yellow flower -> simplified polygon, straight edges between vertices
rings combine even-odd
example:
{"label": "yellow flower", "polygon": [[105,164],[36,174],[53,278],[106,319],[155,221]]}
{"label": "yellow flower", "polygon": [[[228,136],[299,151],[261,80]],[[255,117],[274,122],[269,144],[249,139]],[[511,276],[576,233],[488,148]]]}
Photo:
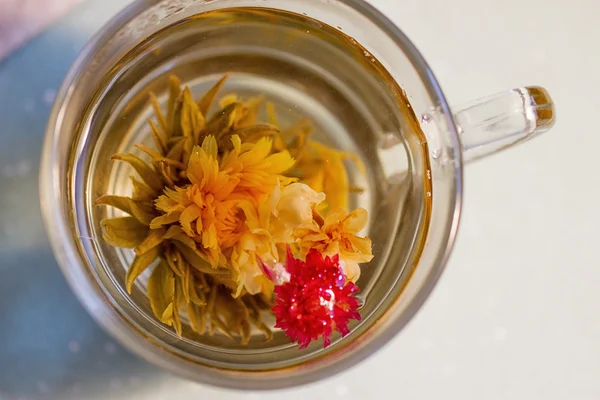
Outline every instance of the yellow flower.
{"label": "yellow flower", "polygon": [[359,208],[348,214],[341,209],[334,210],[326,217],[320,227],[315,223],[310,227],[296,229],[294,233],[299,237],[302,256],[306,255],[312,247],[325,255],[339,254],[342,267],[348,279],[354,282],[359,279],[360,273],[359,263],[369,262],[373,258],[370,239],[356,236],[367,224],[368,214],[366,210]]}
{"label": "yellow flower", "polygon": [[277,242],[290,243],[295,240],[293,233],[295,229],[302,227],[310,226],[313,221],[313,207],[323,202],[326,198],[325,193],[318,193],[309,186],[302,183],[293,183],[281,189],[276,187],[271,197],[272,213],[275,218],[273,220],[269,230],[273,238]]}
{"label": "yellow flower", "polygon": [[237,294],[241,293],[242,288],[251,294],[272,291],[272,283],[266,278],[257,261],[257,257],[268,264],[278,262],[279,255],[276,244],[286,244],[295,241],[293,234],[294,228],[305,226],[310,226],[313,220],[312,207],[326,199],[324,193],[318,193],[306,185],[299,183],[293,183],[286,186],[277,184],[270,194],[262,197],[259,202],[257,207],[247,201],[241,201],[240,205],[245,217],[245,224],[248,229],[237,243],[232,252],[231,259],[232,264],[238,273],[238,289]]}
{"label": "yellow flower", "polygon": [[[152,221],[152,228],[178,221],[186,234],[202,246],[202,250],[213,267],[229,265],[225,250],[235,247],[239,243],[238,250],[257,252],[249,243],[246,221],[247,217],[242,209],[242,205],[247,209],[258,208],[262,199],[276,187],[279,179],[287,179],[280,175],[294,165],[294,160],[287,151],[271,154],[272,144],[270,139],[264,138],[255,143],[242,144],[238,135],[232,136],[233,150],[224,156],[220,163],[217,142],[214,136],[209,136],[204,139],[201,146],[195,146],[190,156],[186,173],[191,184],[183,188],[166,189],[156,202],[156,208],[165,213]],[[253,232],[255,236],[259,233]]]}
{"label": "yellow flower", "polygon": [[269,193],[277,183],[279,181],[289,182],[291,180],[282,175],[294,165],[294,160],[288,151],[284,151],[273,154],[271,154],[273,143],[271,139],[267,137],[263,137],[257,143],[246,143],[242,144],[238,135],[232,136],[233,150],[228,154],[224,156],[221,166],[222,170],[237,178],[236,190],[249,192],[256,199],[262,195]]}

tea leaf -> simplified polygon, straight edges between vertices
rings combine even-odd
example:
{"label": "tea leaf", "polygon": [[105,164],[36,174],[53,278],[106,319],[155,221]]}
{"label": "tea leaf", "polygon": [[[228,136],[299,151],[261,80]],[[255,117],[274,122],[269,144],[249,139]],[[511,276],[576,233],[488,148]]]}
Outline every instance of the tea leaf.
{"label": "tea leaf", "polygon": [[141,255],[161,244],[163,242],[163,238],[165,233],[165,228],[154,230],[150,230],[147,236],[144,240],[139,246],[135,248],[136,255]]}
{"label": "tea leaf", "polygon": [[103,220],[101,223],[104,233],[103,238],[110,244],[117,247],[134,248],[143,242],[148,233],[148,228],[132,217],[122,217]]}
{"label": "tea leaf", "polygon": [[172,326],[173,322],[173,303],[170,303],[167,307],[163,313],[159,318],[161,322],[169,326]]}
{"label": "tea leaf", "polygon": [[175,242],[174,244],[183,256],[186,261],[194,268],[199,271],[208,274],[217,274],[221,272],[225,274],[224,270],[220,271],[213,269],[209,262],[203,259],[199,256],[197,252],[188,246]]}
{"label": "tea leaf", "polygon": [[250,314],[248,309],[245,304],[242,300],[238,298],[235,305],[237,309],[237,319],[238,331],[242,338],[241,344],[246,345],[250,340],[251,335],[250,318]]}
{"label": "tea leaf", "polygon": [[199,306],[203,306],[207,304],[203,294],[198,292],[193,275],[191,273],[191,267],[186,268],[186,273],[189,273],[188,288],[189,298],[189,302]]}
{"label": "tea leaf", "polygon": [[181,161],[185,144],[186,142],[186,138],[184,138],[178,137],[177,140],[172,146],[166,156],[168,159],[176,161]]}
{"label": "tea leaf", "polygon": [[[283,137],[286,138],[297,137],[297,138],[301,137],[305,139],[311,132],[313,127],[311,121],[306,118],[302,118],[302,119],[287,129],[282,132]],[[303,139],[301,144],[297,143],[292,145],[292,147],[301,147],[305,141]]]}
{"label": "tea leaf", "polygon": [[240,331],[242,338],[242,340],[240,344],[244,345],[248,344],[251,338],[251,328],[249,320],[243,320],[241,321],[240,322]]}
{"label": "tea leaf", "polygon": [[207,320],[208,312],[206,311],[206,307],[204,307],[200,308],[201,311],[200,316],[200,320],[198,324],[198,333],[202,335],[206,333],[207,325]]}
{"label": "tea leaf", "polygon": [[[167,142],[166,135],[159,131],[159,129],[150,118],[148,122],[150,126],[154,142],[156,147],[158,148],[161,155],[165,154],[167,150]],[[166,120],[165,123],[166,125]],[[165,129],[166,131],[166,126]]]}
{"label": "tea leaf", "polygon": [[233,339],[230,329],[228,329],[227,325],[222,321],[218,315],[219,314],[212,314],[211,317],[211,326],[212,330],[211,334],[214,334],[214,327],[215,327],[219,328],[222,333],[227,337],[230,339]]}
{"label": "tea leaf", "polygon": [[174,242],[175,246],[179,243],[184,244],[183,248],[188,248],[195,252],[196,250],[196,244],[193,239],[184,233],[180,226],[172,225],[167,231],[164,237],[166,239],[171,239],[177,242]]}
{"label": "tea leaf", "polygon": [[132,184],[133,188],[133,192],[132,199],[136,201],[152,201],[158,196],[157,192],[152,189],[147,185],[145,183],[141,182],[134,177],[131,177]]}
{"label": "tea leaf", "polygon": [[182,291],[181,280],[175,280],[175,290],[173,306],[173,312],[172,316],[173,322],[173,326],[177,334],[181,338],[182,336],[182,325],[180,317],[180,308],[184,303]]}
{"label": "tea leaf", "polygon": [[250,320],[257,328],[263,332],[267,341],[271,340],[273,335],[271,329],[262,322],[260,314],[260,308],[255,299],[259,297],[257,296],[246,295],[243,299],[248,308]]}
{"label": "tea leaf", "polygon": [[153,221],[155,217],[154,213],[148,211],[148,209],[144,207],[142,203],[134,201],[130,199],[130,210],[131,210],[130,214],[134,216],[138,221],[147,226]]}
{"label": "tea leaf", "polygon": [[172,176],[172,171],[170,166],[166,165],[166,163],[162,162],[160,164],[160,169],[163,180],[167,182],[167,186],[171,187],[172,189],[175,185],[173,180],[177,178],[173,177]]}
{"label": "tea leaf", "polygon": [[160,191],[164,186],[160,177],[152,168],[138,157],[132,154],[128,153],[122,154],[115,154],[112,159],[126,162],[130,164],[136,171],[140,176],[145,183],[151,188],[156,191]]}
{"label": "tea leaf", "polygon": [[142,144],[136,144],[134,146],[151,157],[152,158],[152,162],[158,162],[162,157],[162,155],[158,152],[149,148],[146,146]]}
{"label": "tea leaf", "polygon": [[203,115],[207,115],[211,106],[215,99],[218,92],[219,92],[230,75],[231,74],[227,73],[210,89],[203,96],[198,103],[199,110]]}
{"label": "tea leaf", "polygon": [[178,222],[181,215],[181,212],[170,212],[157,217],[155,217],[150,223],[150,229],[157,229],[164,225],[167,225],[173,223]]}
{"label": "tea leaf", "polygon": [[211,314],[213,311],[215,306],[216,298],[217,300],[218,288],[216,287],[212,287],[211,290],[207,304],[206,309],[207,314]]}
{"label": "tea leaf", "polygon": [[202,129],[206,126],[206,122],[200,110],[192,97],[190,89],[186,87],[183,92],[183,100],[181,112],[181,127],[184,137],[191,138],[193,145],[199,144],[199,135]]}
{"label": "tea leaf", "polygon": [[173,113],[174,117],[173,118],[173,123],[170,127],[171,131],[171,137],[182,136],[181,125],[181,113],[183,101],[183,92],[181,92],[177,98],[174,104]]}
{"label": "tea leaf", "polygon": [[208,122],[205,130],[203,135],[207,136],[211,135],[218,139],[219,139],[231,129],[237,117],[237,115],[241,110],[243,106],[241,103],[235,103],[226,107],[220,111]]}
{"label": "tea leaf", "polygon": [[185,137],[184,144],[183,142],[182,162],[187,165],[188,163],[193,150],[193,138],[189,137]]}
{"label": "tea leaf", "polygon": [[185,275],[185,271],[182,265],[179,261],[181,257],[176,250],[169,249],[165,255],[165,259],[168,265],[174,273],[177,276],[181,278]]}
{"label": "tea leaf", "polygon": [[366,175],[366,167],[364,163],[360,157],[356,154],[352,153],[343,153],[343,158],[348,159],[354,162],[355,164],[359,169],[362,175]]}
{"label": "tea leaf", "polygon": [[201,333],[200,322],[199,314],[203,313],[199,307],[194,304],[188,303],[186,307],[186,311],[188,316],[191,328],[196,332]]}
{"label": "tea leaf", "polygon": [[169,78],[169,86],[170,88],[169,92],[169,96],[167,118],[167,138],[174,136],[179,136],[179,129],[180,127],[179,116],[181,104],[181,88],[181,82],[178,77],[172,75]]}
{"label": "tea leaf", "polygon": [[133,284],[138,277],[159,257],[160,253],[159,249],[156,247],[141,255],[136,255],[132,263],[127,271],[126,278],[126,289],[129,294],[131,294]]}
{"label": "tea leaf", "polygon": [[186,303],[190,303],[190,287],[193,286],[193,282],[194,280],[189,265],[186,265],[180,261],[180,265],[184,268],[184,273],[181,280],[182,292]]}
{"label": "tea leaf", "polygon": [[239,99],[237,95],[233,93],[225,96],[218,102],[220,108],[224,108],[234,103],[239,102]]}
{"label": "tea leaf", "polygon": [[155,316],[162,322],[170,326],[172,325],[173,315],[173,306],[175,291],[175,278],[172,272],[164,263],[160,263],[154,270],[148,281],[148,295],[151,307]]}
{"label": "tea leaf", "polygon": [[260,111],[260,107],[264,101],[264,96],[255,96],[257,97],[252,98],[245,103],[246,112],[244,116],[237,121],[236,128],[240,129],[251,126],[257,124],[259,109]]}
{"label": "tea leaf", "polygon": [[279,127],[280,125],[277,118],[276,114],[275,105],[271,102],[267,102],[266,104],[267,120],[270,125],[273,125]]}
{"label": "tea leaf", "polygon": [[131,199],[127,197],[118,196],[110,195],[105,195],[95,200],[95,205],[106,205],[114,207],[123,211],[128,214],[132,215],[130,204]]}
{"label": "tea leaf", "polygon": [[237,134],[241,138],[243,142],[255,142],[259,140],[264,137],[272,137],[276,136],[280,134],[280,130],[276,126],[267,124],[260,124],[256,125],[250,126],[244,128],[238,129],[232,132],[232,135]]}
{"label": "tea leaf", "polygon": [[[162,133],[163,131],[165,136],[167,131],[168,133],[168,128],[167,121],[163,113],[157,98],[155,94],[152,91],[149,95],[150,101],[156,117],[162,131],[159,135],[162,136],[164,135]],[[149,119],[149,122],[153,127],[154,123]]]}

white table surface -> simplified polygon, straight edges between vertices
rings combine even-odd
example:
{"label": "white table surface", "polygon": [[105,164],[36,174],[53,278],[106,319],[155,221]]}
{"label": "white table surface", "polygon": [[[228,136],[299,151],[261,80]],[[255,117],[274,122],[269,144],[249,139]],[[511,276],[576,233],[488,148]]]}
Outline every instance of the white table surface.
{"label": "white table surface", "polygon": [[[48,381],[37,369],[30,390],[0,377],[0,399],[209,399],[271,400],[332,399],[458,399],[462,400],[539,399],[600,399],[600,263],[597,255],[600,248],[600,181],[597,164],[600,138],[595,118],[600,107],[600,23],[600,3],[594,0],[370,0],[398,24],[424,54],[451,102],[457,104],[502,90],[525,85],[545,85],[557,103],[558,119],[555,128],[536,140],[468,166],[466,171],[463,218],[455,250],[437,289],[410,325],[379,353],[349,371],[313,385],[284,391],[243,393],[197,385],[157,371],[134,358],[125,358],[136,367],[121,377],[100,375],[89,389],[80,373],[61,364],[61,374]],[[104,20],[125,2],[112,0],[90,6],[82,20],[67,22],[74,35],[90,36],[91,21]],[[85,339],[65,337],[54,344],[65,359],[75,359],[83,354]],[[8,374],[19,358],[0,345],[0,376]],[[4,182],[15,176],[35,175],[35,168],[10,167],[0,158]],[[111,354],[125,351],[103,336],[99,352]],[[49,363],[41,348],[38,356],[31,355],[32,363]],[[135,368],[147,368],[152,381],[135,375]],[[9,224],[12,217],[1,213],[0,224]],[[39,92],[50,98],[55,87],[50,87]],[[0,266],[0,282],[10,274]],[[118,364],[104,364],[106,369],[118,368]],[[0,204],[9,204],[4,193]],[[43,232],[34,237],[44,242]]]}

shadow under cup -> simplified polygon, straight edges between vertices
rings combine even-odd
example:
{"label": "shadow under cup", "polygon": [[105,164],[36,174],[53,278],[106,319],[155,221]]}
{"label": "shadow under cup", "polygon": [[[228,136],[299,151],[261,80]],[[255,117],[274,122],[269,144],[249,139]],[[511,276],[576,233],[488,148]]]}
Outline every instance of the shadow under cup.
{"label": "shadow under cup", "polygon": [[[216,0],[208,1],[138,1],[114,18],[86,47],[64,82],[51,115],[42,161],[41,186],[43,210],[54,249],[69,283],[92,315],[123,344],[152,362],[191,379],[233,388],[277,388],[318,380],[354,365],[393,337],[415,313],[437,280],[451,247],[458,218],[461,179],[459,147],[454,126],[436,82],[415,48],[387,19],[362,1],[280,0]],[[262,94],[276,105],[278,119],[285,128],[305,117],[313,122],[317,140],[360,156],[366,166],[366,174],[349,162],[350,184],[362,187],[364,192],[351,194],[350,208],[363,207],[369,211],[370,223],[365,232],[373,241],[374,260],[363,268],[359,283],[362,321],[351,324],[348,337],[334,336],[332,345],[324,350],[320,341],[301,351],[279,332],[267,343],[258,331],[246,346],[223,335],[200,336],[184,325],[183,340],[154,318],[145,293],[147,276],[142,276],[130,297],[124,290],[125,274],[134,252],[116,248],[103,241],[100,220],[120,215],[114,209],[92,206],[95,199],[104,194],[130,195],[129,176],[135,174],[129,166],[109,160],[113,153],[133,151],[133,143],[151,143],[146,121],[152,114],[147,95],[152,90],[165,105],[168,92],[168,76],[175,73],[198,97],[227,72],[233,72],[219,95],[236,93],[245,98]],[[428,114],[436,106],[445,120],[427,121],[425,134],[418,116]],[[429,158],[431,143],[435,143],[436,158]]]}

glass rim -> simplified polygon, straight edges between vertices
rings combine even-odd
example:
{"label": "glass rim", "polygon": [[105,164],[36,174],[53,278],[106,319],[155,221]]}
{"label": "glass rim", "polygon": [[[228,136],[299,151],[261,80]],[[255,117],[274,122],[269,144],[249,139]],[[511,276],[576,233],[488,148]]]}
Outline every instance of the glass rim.
{"label": "glass rim", "polygon": [[[342,346],[331,354],[332,359],[339,353],[344,352],[343,356],[335,362],[323,363],[323,356],[306,362],[310,365],[302,364],[302,371],[293,373],[297,366],[280,370],[258,371],[234,371],[207,367],[207,378],[202,380],[213,385],[233,388],[264,388],[266,381],[270,381],[267,389],[279,389],[317,381],[323,377],[323,367],[327,368],[327,376],[337,374],[362,361],[391,340],[414,316],[429,296],[444,270],[454,244],[461,214],[463,179],[462,151],[458,132],[449,106],[438,82],[429,66],[419,51],[403,32],[379,10],[364,0],[332,0],[352,9],[383,31],[406,56],[417,74],[432,103],[440,109],[444,123],[442,135],[448,135],[450,141],[453,195],[444,207],[448,208],[450,217],[443,223],[445,244],[436,249],[437,253],[430,270],[404,311],[362,345],[354,347],[348,352],[348,346]],[[57,160],[56,151],[64,110],[70,87],[90,57],[100,48],[121,28],[150,7],[165,0],[135,0],[110,19],[87,43],[69,70],[56,97],[45,133],[40,174],[40,197],[44,222],[57,261],[73,292],[94,319],[129,348],[153,363],[182,376],[197,377],[197,373],[173,364],[182,361],[182,357],[139,339],[139,332],[109,305],[104,303],[99,307],[96,300],[103,295],[94,285],[93,279],[79,265],[84,263],[79,254],[80,250],[69,229],[68,211],[58,199],[62,198],[58,182],[64,180],[55,164],[66,160]],[[393,309],[393,304],[384,314],[385,317]],[[318,368],[309,368],[316,363],[322,363]],[[376,328],[371,326],[365,334]]]}

